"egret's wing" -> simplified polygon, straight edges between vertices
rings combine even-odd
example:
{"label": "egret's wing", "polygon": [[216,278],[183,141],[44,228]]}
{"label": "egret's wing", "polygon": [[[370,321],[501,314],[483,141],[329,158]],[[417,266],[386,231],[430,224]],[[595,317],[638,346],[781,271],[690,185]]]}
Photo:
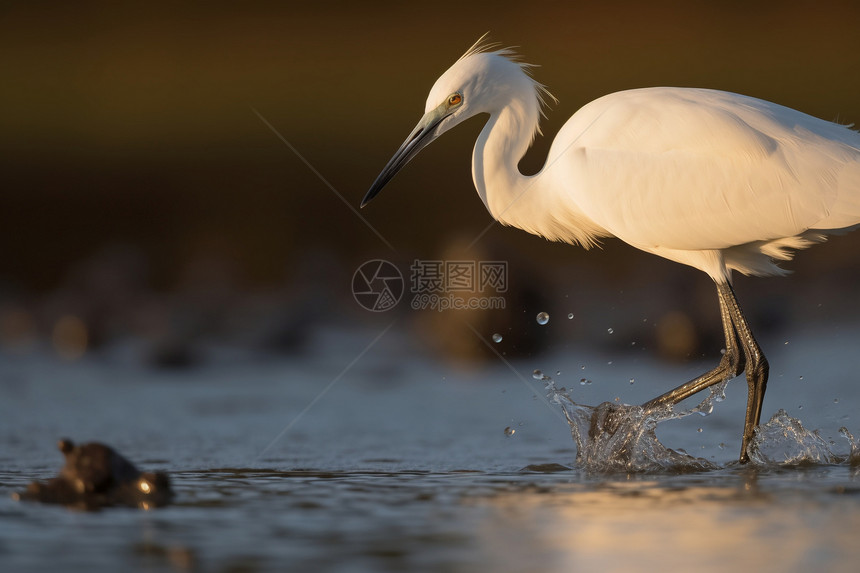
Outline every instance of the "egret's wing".
{"label": "egret's wing", "polygon": [[860,223],[860,135],[848,129],[769,102],[719,91],[676,88],[650,88],[609,95],[586,106],[565,125],[553,145],[545,171],[565,180],[565,187],[583,212],[603,228],[625,241],[638,246],[680,249],[719,249],[751,242],[793,236],[812,228],[840,228]]}

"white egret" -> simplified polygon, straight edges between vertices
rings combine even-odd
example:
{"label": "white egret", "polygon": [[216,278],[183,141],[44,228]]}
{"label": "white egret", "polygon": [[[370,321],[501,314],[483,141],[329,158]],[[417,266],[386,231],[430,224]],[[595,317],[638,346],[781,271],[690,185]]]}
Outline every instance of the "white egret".
{"label": "white egret", "polygon": [[648,407],[675,404],[725,379],[747,373],[748,397],[740,461],[748,461],[747,447],[760,418],[769,366],[738,304],[730,282],[733,269],[747,275],[784,275],[774,260],[790,260],[793,251],[823,240],[827,233],[848,230],[860,224],[860,134],[849,129],[767,101],[716,90],[662,87],[629,90],[604,96],[584,106],[566,122],[551,145],[545,166],[534,176],[523,176],[516,167],[537,134],[545,98],[553,97],[529,75],[529,65],[520,63],[511,50],[482,46],[480,39],[433,85],[421,120],[379,175],[361,203],[364,207],[409,160],[444,132],[476,114],[490,114],[473,150],[472,176],[479,195],[491,215],[500,222],[552,240],[592,247],[602,238],[615,237],[639,249],[701,270],[715,280],[725,338],[725,355],[712,370],[644,404]]}

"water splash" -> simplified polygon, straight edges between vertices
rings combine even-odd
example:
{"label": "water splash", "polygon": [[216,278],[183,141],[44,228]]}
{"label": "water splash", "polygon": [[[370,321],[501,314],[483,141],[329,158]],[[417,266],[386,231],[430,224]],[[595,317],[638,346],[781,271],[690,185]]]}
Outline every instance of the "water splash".
{"label": "water splash", "polygon": [[[792,465],[833,464],[843,462],[846,457],[835,454],[827,441],[819,435],[819,430],[810,431],[803,427],[801,421],[788,415],[785,410],[779,409],[767,423],[756,428],[754,436],[747,450],[752,462],[761,465]],[[846,429],[844,433],[851,443],[852,454],[856,446]]]}
{"label": "water splash", "polygon": [[[550,402],[561,407],[570,428],[577,450],[576,462],[582,469],[598,472],[636,472],[667,471],[681,473],[714,470],[721,467],[701,458],[692,456],[682,450],[674,450],[663,445],[656,436],[656,427],[662,421],[683,418],[692,414],[706,416],[712,413],[716,404],[724,400],[729,378],[712,386],[706,396],[694,407],[684,410],[677,410],[670,405],[648,408],[642,406],[605,402],[596,406],[580,404],[574,401],[565,387],[556,387],[553,378],[536,369],[532,377],[543,382]],[[747,451],[753,464],[761,466],[786,466],[847,463],[854,467],[860,467],[860,442],[844,427],[838,431],[850,444],[850,455],[835,453],[831,443],[821,437],[818,430],[808,431],[798,419],[792,418],[781,408],[768,422],[757,427]],[[582,378],[581,385],[591,384],[591,380]]]}
{"label": "water splash", "polygon": [[717,385],[703,402],[688,411],[676,412],[670,405],[647,409],[641,406],[605,402],[594,407],[576,403],[564,387],[557,387],[550,377],[542,374],[539,378],[544,382],[550,402],[561,406],[571,430],[571,434],[577,446],[576,464],[590,471],[603,472],[631,472],[664,471],[685,472],[709,470],[719,467],[704,459],[691,456],[684,452],[665,447],[656,437],[656,427],[659,422],[683,417],[693,413],[706,414],[713,410],[713,401],[719,401],[724,394],[725,384]]}
{"label": "water splash", "polygon": [[839,429],[839,433],[849,441],[850,447],[850,451],[848,461],[851,466],[855,468],[860,467],[860,444],[850,432],[847,428],[843,426]]}

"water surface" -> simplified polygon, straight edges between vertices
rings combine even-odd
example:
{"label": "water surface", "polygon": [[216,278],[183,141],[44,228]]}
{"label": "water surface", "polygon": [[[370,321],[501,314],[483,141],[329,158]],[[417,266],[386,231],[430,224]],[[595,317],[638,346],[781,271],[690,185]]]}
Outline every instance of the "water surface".
{"label": "water surface", "polygon": [[[559,406],[550,404],[532,370],[540,368],[583,404],[641,402],[708,367],[709,363],[668,366],[651,360],[646,353],[607,357],[597,352],[560,352],[529,361],[464,373],[404,350],[398,338],[384,339],[344,374],[344,369],[367,345],[368,333],[331,332],[326,351],[296,359],[217,353],[206,367],[161,372],[133,365],[120,353],[67,363],[39,353],[4,357],[0,371],[0,569],[7,571],[65,570],[230,571],[308,570],[329,571],[416,571],[725,570],[732,567],[787,571],[855,571],[860,557],[860,477],[848,460],[849,443],[838,431],[843,425],[857,434],[856,404],[860,404],[851,353],[860,336],[813,334],[791,339],[795,352],[771,351],[772,380],[765,402],[765,420],[780,408],[820,436],[837,458],[795,465],[780,464],[779,455],[793,452],[788,444],[771,444],[769,463],[736,465],[746,390],[743,381],[732,382],[710,416],[693,415],[659,424],[655,433],[665,446],[708,461],[712,468],[699,471],[593,472],[575,464],[576,447]],[[92,512],[14,501],[10,495],[31,481],[52,478],[63,462],[54,442],[59,438],[106,441],[144,469],[169,471],[177,493],[175,505],[150,511],[116,508]]]}

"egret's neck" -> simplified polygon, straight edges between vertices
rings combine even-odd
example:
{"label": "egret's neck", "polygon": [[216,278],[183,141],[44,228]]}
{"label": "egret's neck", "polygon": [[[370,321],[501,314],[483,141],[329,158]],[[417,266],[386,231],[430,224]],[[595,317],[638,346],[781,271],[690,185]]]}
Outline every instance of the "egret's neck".
{"label": "egret's neck", "polygon": [[554,241],[562,241],[581,245],[587,248],[596,244],[599,238],[610,234],[596,224],[580,210],[568,185],[573,183],[565,181],[546,167],[534,176],[525,176],[518,170],[518,164],[527,151],[537,127],[539,109],[519,104],[515,101],[497,112],[493,112],[477,140],[473,153],[473,179],[479,195],[492,216],[503,224],[513,226]]}
{"label": "egret's neck", "polygon": [[477,191],[488,210],[494,218],[503,222],[507,219],[506,215],[512,215],[524,192],[528,189],[531,178],[521,174],[518,168],[519,162],[525,154],[530,144],[536,126],[537,118],[528,118],[526,113],[518,106],[508,105],[498,112],[492,113],[476,142],[473,152],[472,174]]}

